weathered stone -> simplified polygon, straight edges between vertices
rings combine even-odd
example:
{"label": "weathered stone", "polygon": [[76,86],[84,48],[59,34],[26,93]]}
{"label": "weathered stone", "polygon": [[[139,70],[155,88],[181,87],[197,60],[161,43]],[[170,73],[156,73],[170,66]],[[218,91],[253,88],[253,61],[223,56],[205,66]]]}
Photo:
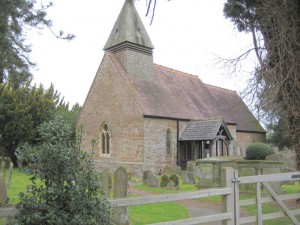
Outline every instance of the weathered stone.
{"label": "weathered stone", "polygon": [[5,177],[4,172],[1,172],[0,175],[0,207],[2,204],[2,206],[6,204],[7,198],[7,194],[5,182]]}
{"label": "weathered stone", "polygon": [[10,187],[12,177],[12,173],[14,164],[11,162],[10,161],[9,168],[8,176],[7,185],[7,189],[11,188]]}
{"label": "weathered stone", "polygon": [[191,182],[189,176],[188,172],[189,173],[188,171],[181,171],[181,175],[182,183],[185,184],[190,184]]}
{"label": "weathered stone", "polygon": [[128,175],[125,169],[126,168],[120,167],[116,170],[114,178],[113,193],[113,197],[116,198],[127,197],[128,193]]}
{"label": "weathered stone", "polygon": [[[125,169],[126,168],[121,167],[116,170],[114,178],[113,193],[113,197],[116,198],[120,198],[127,197],[128,193],[128,175]],[[115,224],[120,225],[128,225],[130,224],[129,219],[129,212],[128,207],[116,207],[114,211]]]}
{"label": "weathered stone", "polygon": [[106,197],[106,198],[110,198],[111,194],[112,184],[112,178],[111,174],[108,170],[104,170],[102,174],[101,181],[104,193]]}
{"label": "weathered stone", "polygon": [[174,174],[170,176],[170,180],[174,181],[176,187],[179,187],[179,179],[178,175]]}
{"label": "weathered stone", "polygon": [[176,186],[175,182],[172,180],[171,180],[168,182],[167,189],[173,190],[177,189]]}
{"label": "weathered stone", "polygon": [[143,172],[143,185],[148,185],[149,179],[149,174],[153,173],[152,172],[148,170],[147,170]]}
{"label": "weathered stone", "polygon": [[167,187],[169,181],[169,177],[167,175],[163,175],[161,178],[160,185],[161,188],[163,188]]}
{"label": "weathered stone", "polygon": [[175,174],[180,175],[181,169],[179,166],[175,165],[166,165],[161,172],[161,175],[165,175],[170,176],[173,174]]}
{"label": "weathered stone", "polygon": [[148,185],[149,187],[153,187],[158,188],[159,186],[159,180],[154,174],[150,173],[148,177]]}

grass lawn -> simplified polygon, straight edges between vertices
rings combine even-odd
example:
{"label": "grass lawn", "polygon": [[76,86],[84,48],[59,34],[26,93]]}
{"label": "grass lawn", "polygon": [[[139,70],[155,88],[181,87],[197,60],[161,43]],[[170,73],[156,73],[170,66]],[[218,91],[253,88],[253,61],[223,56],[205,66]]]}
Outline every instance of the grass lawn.
{"label": "grass lawn", "polygon": [[[146,190],[155,193],[180,193],[180,192],[196,190],[195,186],[193,185],[182,185],[181,183],[179,190],[169,190],[157,188],[151,188],[144,185],[138,185],[135,187],[142,190]],[[265,225],[276,225],[291,224],[291,222],[287,217],[283,217],[285,218],[281,218],[272,220],[266,220],[262,223]],[[268,203],[264,203],[262,207],[264,215],[265,214],[281,211],[281,209],[276,204]],[[295,184],[291,185],[282,185],[282,188],[285,190],[286,194],[300,193],[299,192],[300,189],[298,181]],[[243,206],[242,208],[248,211],[252,216],[256,215],[256,206],[254,205],[251,205],[247,206]],[[201,199],[206,200],[214,202],[220,202],[222,197],[220,196],[214,196],[210,197],[204,198]],[[255,194],[241,194],[240,196],[240,200],[252,199],[255,198]],[[299,221],[299,216],[298,219]]]}
{"label": "grass lawn", "polygon": [[[18,194],[18,193],[22,192],[26,192],[27,186],[28,186],[30,182],[29,178],[31,177],[29,175],[15,168],[12,173],[12,178],[11,182],[10,189],[8,189],[8,196],[10,204],[15,204],[19,201]],[[6,176],[6,181],[7,183],[8,170],[7,170],[5,174]],[[3,221],[1,217],[0,220],[0,225],[3,225]]]}
{"label": "grass lawn", "polygon": [[135,225],[139,225],[157,223],[162,222],[182,219],[189,218],[189,213],[186,207],[179,203],[171,202],[167,202],[165,203],[151,204],[136,206],[131,206],[129,210],[130,210],[130,218],[131,224]]}
{"label": "grass lawn", "polygon": [[[174,202],[164,203],[152,204],[136,206],[129,207],[130,213],[130,218],[131,224],[136,225],[140,225],[145,224],[162,222],[174,220],[184,219],[189,217],[189,213],[186,207],[180,203]],[[8,192],[9,200],[11,204],[15,204],[19,201],[18,198],[18,192],[26,192],[27,186],[30,184],[29,175],[23,172],[18,169],[14,169],[13,172],[11,186]],[[194,184],[180,184],[180,190],[170,190],[159,188],[153,188],[139,184],[142,182],[137,182],[134,186],[138,189],[148,191],[154,193],[169,194],[173,193],[177,193],[189,191],[193,191],[197,190]],[[282,185],[282,187],[286,192],[288,194],[299,193],[300,188],[298,182],[292,185]],[[263,203],[263,213],[270,213],[280,211],[279,207],[274,204],[268,203]],[[288,224],[290,223],[289,219],[285,218],[264,221],[264,225],[277,225]],[[251,205],[242,207],[247,210],[250,215],[256,215],[256,205]],[[203,198],[206,200],[216,202],[221,202],[221,196],[212,196],[214,197]],[[241,199],[255,198],[255,195],[241,195]],[[0,219],[0,225],[3,225],[1,218]],[[6,174],[7,177],[7,171]]]}
{"label": "grass lawn", "polygon": [[[277,212],[281,211],[281,208],[275,203],[263,203],[262,208],[263,214],[265,214]],[[265,225],[276,225],[291,224],[291,220],[286,217],[281,218],[268,220],[266,220],[262,223]],[[287,194],[299,193],[299,183],[297,182],[293,185],[283,185],[281,186]],[[246,206],[242,206],[242,208],[246,209],[252,216],[256,215],[257,210],[255,205],[250,205]],[[250,196],[247,196],[247,198],[250,198]],[[299,221],[299,217],[297,217],[298,219]],[[254,198],[254,197],[255,196],[251,197]]]}

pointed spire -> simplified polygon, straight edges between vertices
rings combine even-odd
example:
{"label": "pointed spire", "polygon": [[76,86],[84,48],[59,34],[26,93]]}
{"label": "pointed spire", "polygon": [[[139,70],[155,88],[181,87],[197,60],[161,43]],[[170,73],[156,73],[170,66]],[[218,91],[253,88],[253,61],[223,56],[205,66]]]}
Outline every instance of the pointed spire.
{"label": "pointed spire", "polygon": [[123,7],[117,19],[109,37],[104,47],[104,50],[108,50],[117,51],[121,50],[125,48],[133,48],[136,50],[141,51],[152,54],[152,49],[154,48],[151,41],[149,36],[140,18],[134,5],[133,0],[125,0]]}

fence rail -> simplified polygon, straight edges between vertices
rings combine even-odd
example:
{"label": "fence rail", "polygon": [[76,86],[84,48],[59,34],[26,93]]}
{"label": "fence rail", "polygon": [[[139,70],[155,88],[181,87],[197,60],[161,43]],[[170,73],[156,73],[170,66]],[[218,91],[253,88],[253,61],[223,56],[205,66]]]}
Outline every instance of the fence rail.
{"label": "fence rail", "polygon": [[[150,196],[132,198],[112,199],[109,200],[113,207],[124,207],[138,205],[185,200],[208,197],[215,196],[222,196],[222,212],[217,214],[174,221],[159,223],[154,225],[188,225],[204,223],[208,223],[216,221],[223,221],[222,225],[237,225],[255,222],[259,225],[264,220],[280,218],[288,215],[294,224],[299,225],[299,223],[295,217],[295,215],[300,215],[300,209],[289,210],[282,201],[286,200],[300,198],[300,193],[284,195],[277,195],[275,193],[267,182],[274,182],[300,180],[300,172],[275,174],[242,177],[238,177],[237,171],[235,171],[231,168],[222,168],[222,188],[219,188],[174,194],[169,194]],[[256,199],[243,200],[239,201],[239,184],[256,183]],[[275,200],[283,210],[280,212],[266,214],[262,214],[262,203],[272,202]],[[239,208],[241,206],[254,205],[257,207],[257,216],[242,217],[240,218]],[[8,207],[6,208],[0,208],[0,217],[6,217],[15,215],[18,211],[13,207]],[[264,185],[271,195],[271,197],[261,197],[261,185]]]}

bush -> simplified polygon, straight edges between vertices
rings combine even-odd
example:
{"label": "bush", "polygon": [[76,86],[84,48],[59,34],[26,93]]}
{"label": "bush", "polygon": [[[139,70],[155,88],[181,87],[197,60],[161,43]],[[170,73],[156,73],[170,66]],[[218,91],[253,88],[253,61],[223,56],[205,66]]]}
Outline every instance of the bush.
{"label": "bush", "polygon": [[[29,192],[20,194],[20,201],[16,206],[20,213],[13,218],[12,225],[41,225],[39,224],[48,225],[93,225],[104,224],[109,225],[113,224],[110,204],[105,198],[101,187],[99,174],[95,172],[91,156],[79,150],[79,146],[74,140],[72,127],[67,124],[66,121],[59,118],[44,124],[39,127],[39,131],[41,144],[36,147],[35,154],[20,154],[29,157],[28,161],[32,163],[33,175],[30,180],[32,184]],[[28,146],[22,149],[24,152]]]}
{"label": "bush", "polygon": [[246,159],[251,160],[265,160],[267,155],[276,154],[271,146],[264,143],[258,142],[257,142],[249,145],[246,150]]}

